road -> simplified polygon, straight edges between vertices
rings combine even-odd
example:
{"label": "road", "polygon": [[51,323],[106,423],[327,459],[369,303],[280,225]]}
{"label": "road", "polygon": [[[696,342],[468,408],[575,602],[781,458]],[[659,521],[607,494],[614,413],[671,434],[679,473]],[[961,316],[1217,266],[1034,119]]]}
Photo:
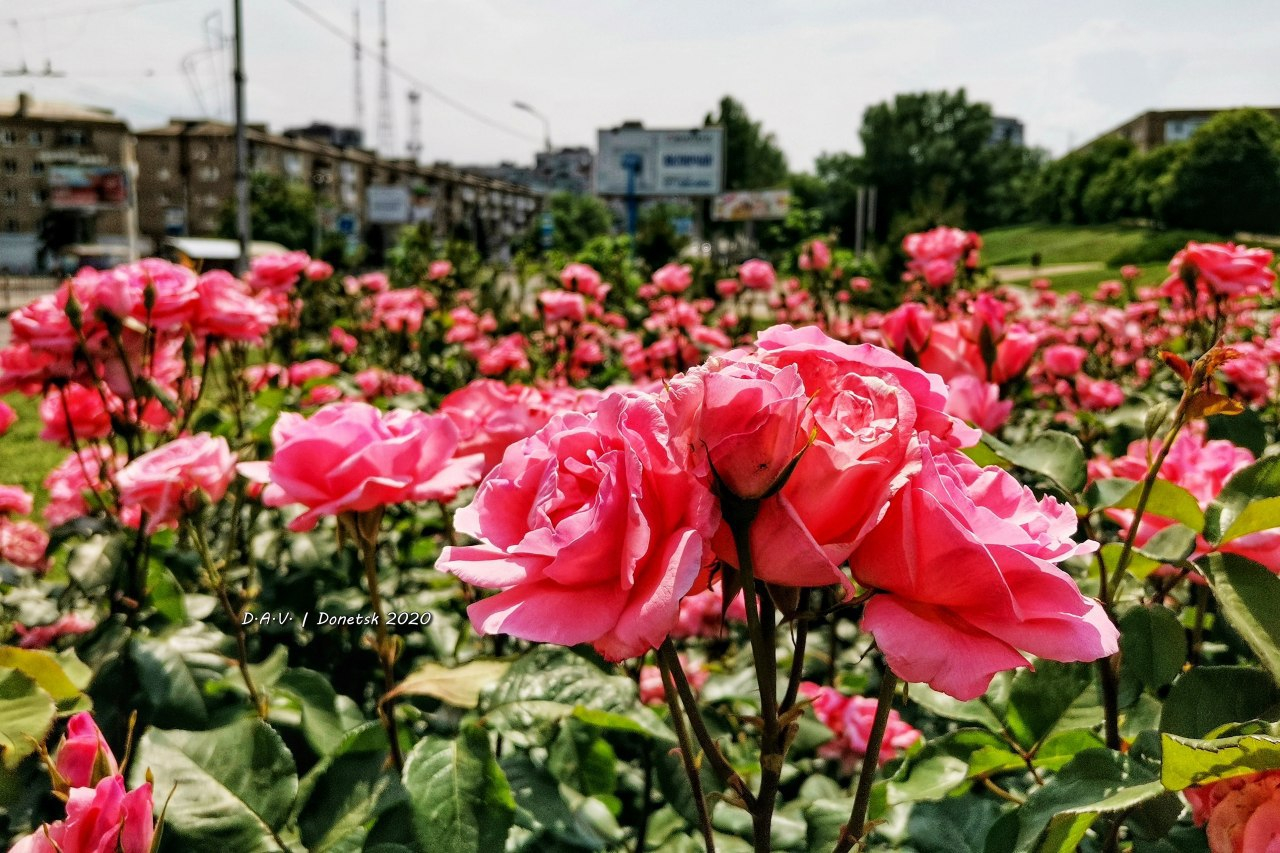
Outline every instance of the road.
{"label": "road", "polygon": [[1034,267],[1018,266],[992,267],[991,272],[998,281],[1008,283],[1028,281],[1034,278],[1044,277],[1048,278],[1080,272],[1102,271],[1107,267],[1101,262],[1082,262]]}

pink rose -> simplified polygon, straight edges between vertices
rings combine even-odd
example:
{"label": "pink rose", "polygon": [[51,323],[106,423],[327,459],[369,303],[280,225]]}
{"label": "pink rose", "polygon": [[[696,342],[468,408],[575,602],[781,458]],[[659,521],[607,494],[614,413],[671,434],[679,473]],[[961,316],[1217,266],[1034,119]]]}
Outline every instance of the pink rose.
{"label": "pink rose", "polygon": [[1072,541],[1078,523],[1073,509],[1048,497],[1037,501],[1031,491],[999,467],[980,468],[958,452],[936,450],[922,443],[922,469],[890,502],[888,511],[849,559],[858,584],[877,591],[866,606],[862,627],[873,635],[893,671],[907,681],[921,682],[963,701],[983,694],[995,673],[1027,665],[1023,652],[1058,661],[1090,661],[1116,652],[1119,634],[1099,604],[1082,596],[1073,579],[1055,565],[1066,558],[1096,550],[1096,544]]}
{"label": "pink rose", "polygon": [[417,289],[409,288],[375,293],[372,304],[373,324],[375,328],[380,327],[394,333],[416,334],[421,329],[425,315],[426,303],[425,294]]}
{"label": "pink rose", "polygon": [[[638,680],[639,699],[644,704],[654,706],[665,704],[666,692],[661,672],[658,666],[646,664],[641,668]],[[700,691],[711,674],[704,663],[691,663],[683,653],[677,653],[679,663],[691,688],[695,693]]]}
{"label": "pink rose", "polygon": [[[764,581],[790,586],[850,585],[845,574],[838,568],[880,518],[890,497],[916,468],[916,431],[928,432],[938,440],[967,445],[975,443],[980,434],[945,413],[947,389],[938,377],[927,374],[884,349],[865,344],[854,346],[835,341],[814,327],[776,326],[759,334],[754,359],[779,370],[794,365],[811,400],[804,412],[800,434],[813,439],[780,492],[763,500],[750,532],[756,576]],[[716,555],[732,565],[738,565],[737,553],[726,525],[715,536]]]}
{"label": "pink rose", "polygon": [[569,645],[591,642],[606,659],[616,661],[641,655],[662,643],[677,620],[680,600],[696,585],[711,554],[705,544],[712,528],[713,497],[674,454],[663,414],[652,396],[614,394],[605,397],[594,414],[564,413],[553,418],[543,429],[512,447],[481,485],[473,502],[456,513],[457,529],[480,540],[478,545],[444,549],[438,567],[473,585],[503,590],[468,607],[472,623],[480,634],[503,633],[533,641]]}
{"label": "pink rose", "polygon": [[593,268],[588,265],[580,263],[569,263],[561,272],[560,279],[563,286],[566,290],[575,291],[597,299],[603,298],[602,290],[603,286],[600,274]]}
{"label": "pink rose", "polygon": [[38,525],[30,521],[14,521],[0,517],[0,557],[17,567],[29,569],[42,574],[47,568],[45,556],[49,543],[49,537]]}
{"label": "pink rose", "polygon": [[731,297],[737,294],[742,290],[742,286],[737,279],[728,278],[718,280],[715,285],[715,289],[718,295],[726,298]]}
{"label": "pink rose", "polygon": [[323,281],[331,278],[334,274],[334,269],[332,265],[322,260],[316,259],[310,261],[305,268],[304,273],[305,277],[310,281]]}
{"label": "pink rose", "polygon": [[81,712],[72,716],[68,722],[66,733],[57,749],[55,765],[56,771],[71,788],[94,788],[104,777],[118,775],[119,769],[115,757],[90,713]]}
{"label": "pink rose", "polygon": [[898,353],[905,355],[909,352],[917,355],[928,346],[934,324],[934,315],[925,305],[909,301],[883,316],[880,329],[884,345]]}
{"label": "pink rose", "polygon": [[51,388],[41,402],[39,412],[44,427],[39,436],[42,440],[71,446],[73,432],[76,441],[81,442],[109,436],[112,431],[112,420],[103,398],[107,396],[107,402],[118,402],[112,394],[105,395],[95,388],[86,387],[77,383],[69,383],[63,386]]}
{"label": "pink rose", "polygon": [[201,434],[176,439],[136,458],[120,471],[116,479],[122,505],[136,506],[147,515],[147,533],[152,533],[179,520],[199,507],[202,500],[216,502],[223,497],[235,473],[235,462],[225,438]]}
{"label": "pink rose", "polygon": [[955,278],[957,265],[963,260],[968,268],[976,267],[978,261],[976,250],[982,243],[977,234],[950,227],[940,226],[929,231],[910,234],[903,241],[903,248],[910,259],[907,265],[908,272],[922,279],[931,287],[939,288],[951,284]]}
{"label": "pink rose", "polygon": [[330,344],[347,356],[353,353],[358,347],[358,340],[353,336],[338,326],[335,326],[330,329]]}
{"label": "pink rose", "polygon": [[453,273],[454,268],[452,262],[446,259],[432,261],[429,265],[427,277],[432,281],[437,281],[446,278]]}
{"label": "pink rose", "polygon": [[462,455],[477,453],[483,454],[483,472],[487,473],[499,464],[507,448],[516,442],[531,435],[547,424],[558,408],[548,401],[535,389],[517,384],[509,385],[496,380],[479,379],[450,393],[440,402],[439,413],[450,418],[458,429],[459,435],[458,453]]}
{"label": "pink rose", "polygon": [[716,637],[722,635],[726,629],[726,622],[731,620],[740,623],[746,623],[745,600],[741,590],[728,607],[724,606],[722,585],[716,584],[701,592],[685,596],[680,603],[678,621],[671,631],[671,637]]}
{"label": "pink rose", "polygon": [[584,298],[581,294],[566,291],[554,290],[545,290],[540,293],[538,299],[543,309],[545,318],[549,321],[566,320],[573,322],[580,322],[585,319],[586,311],[586,304]]}
{"label": "pink rose", "polygon": [[2,401],[0,401],[0,436],[6,434],[10,428],[17,420],[17,414],[10,406]]}
{"label": "pink rose", "polygon": [[259,256],[251,261],[248,284],[255,293],[263,291],[280,294],[292,291],[296,285],[300,276],[308,269],[312,259],[303,250]]}
{"label": "pink rose", "polygon": [[20,623],[14,623],[14,629],[19,639],[19,647],[26,649],[46,649],[60,638],[66,636],[76,636],[84,634],[96,628],[96,623],[87,617],[74,613],[61,616],[55,622],[45,625],[28,627]]}
{"label": "pink rose", "polygon": [[255,297],[242,282],[223,270],[213,270],[202,275],[198,281],[199,300],[192,328],[198,335],[236,341],[257,342],[279,321],[278,309],[269,302]]}
{"label": "pink rose", "polygon": [[663,293],[675,294],[682,293],[692,284],[692,268],[686,264],[669,263],[654,272],[652,278],[652,283]]}
{"label": "pink rose", "polygon": [[40,827],[33,834],[21,839],[9,853],[150,853],[154,834],[152,788],[149,782],[128,793],[122,776],[114,775],[103,779],[93,788],[84,787],[72,788],[66,807],[66,819]]}
{"label": "pink rose", "polygon": [[801,270],[823,271],[830,267],[832,258],[830,249],[823,240],[812,240],[806,246],[800,256],[798,263]]}
{"label": "pink rose", "polygon": [[1103,411],[1113,409],[1121,405],[1125,401],[1126,397],[1124,390],[1115,383],[1108,380],[1096,379],[1082,373],[1076,376],[1075,387],[1081,408],[1090,411]]}
{"label": "pink rose", "polygon": [[[49,494],[49,501],[42,512],[49,525],[59,525],[91,513],[90,503],[86,501],[85,495],[95,493],[106,497],[111,471],[123,464],[123,457],[114,457],[110,449],[100,445],[91,445],[71,454],[48,474],[43,483]],[[92,508],[98,508],[95,500]]]}
{"label": "pink rose", "polygon": [[706,463],[729,491],[742,498],[757,499],[770,489],[805,443],[805,436],[800,432],[801,418],[810,400],[795,365],[779,368],[755,362],[712,358],[706,363],[670,380],[663,401],[673,441],[687,450],[706,475]]}
{"label": "pink rose", "polygon": [[[878,703],[875,699],[859,696],[846,697],[834,688],[810,682],[801,682],[799,696],[812,699],[812,706],[819,721],[832,731],[834,738],[819,747],[818,753],[821,757],[840,760],[851,770],[853,763],[865,756]],[[890,710],[877,763],[882,766],[921,739],[921,733],[902,720],[897,710]]]}
{"label": "pink rose", "polygon": [[341,368],[332,362],[322,359],[312,359],[290,365],[286,370],[288,383],[292,386],[302,386],[314,381],[335,376],[341,372]]}
{"label": "pink rose", "polygon": [[1277,276],[1271,266],[1274,256],[1270,250],[1254,249],[1230,243],[1198,243],[1192,240],[1185,248],[1177,253],[1168,266],[1171,274],[1161,287],[1166,295],[1172,295],[1183,289],[1183,273],[1194,274],[1197,285],[1215,296],[1224,297],[1252,296],[1270,293]]}
{"label": "pink rose", "polygon": [[271,431],[275,454],[269,462],[242,463],[238,470],[251,481],[268,484],[261,497],[267,506],[279,507],[297,503],[306,507],[306,511],[290,523],[290,529],[301,532],[312,529],[321,516],[368,511],[391,504],[412,501],[451,500],[459,490],[478,481],[482,459],[479,455],[454,458],[458,437],[456,426],[446,417],[396,409],[385,413],[366,403],[346,402],[329,405],[307,418],[291,413],[282,413]]}
{"label": "pink rose", "polygon": [[31,513],[33,505],[33,498],[25,489],[16,485],[0,485],[0,517],[7,515],[27,515]]}
{"label": "pink rose", "polygon": [[948,401],[945,411],[989,433],[995,432],[1008,420],[1013,408],[1013,400],[1000,400],[1000,387],[973,376],[961,374],[948,381]]}
{"label": "pink rose", "polygon": [[1052,375],[1070,378],[1081,372],[1088,353],[1080,347],[1066,344],[1054,344],[1045,349],[1043,359],[1045,370]]}
{"label": "pink rose", "polygon": [[528,343],[522,334],[514,333],[498,340],[495,345],[479,354],[477,358],[477,368],[483,376],[497,376],[513,370],[518,371],[526,371],[530,369],[530,363],[526,352]]}
{"label": "pink rose", "polygon": [[776,272],[773,266],[767,261],[759,259],[752,259],[741,264],[738,271],[738,278],[744,287],[750,290],[758,290],[763,291],[772,289],[776,282]]}

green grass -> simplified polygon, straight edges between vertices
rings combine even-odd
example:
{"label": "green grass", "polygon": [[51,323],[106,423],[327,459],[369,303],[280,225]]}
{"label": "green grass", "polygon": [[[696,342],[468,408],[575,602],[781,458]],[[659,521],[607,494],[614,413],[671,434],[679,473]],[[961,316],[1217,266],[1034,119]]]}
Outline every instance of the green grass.
{"label": "green grass", "polygon": [[1106,263],[1116,252],[1136,247],[1148,233],[1146,229],[1121,225],[1089,226],[1033,224],[994,229],[983,233],[983,261],[990,266],[1015,266],[1030,265],[1032,253],[1039,252],[1041,265],[1093,262]]}
{"label": "green grass", "polygon": [[[1114,269],[1104,269],[1100,270],[1085,271],[1048,276],[1053,285],[1053,289],[1061,292],[1077,291],[1087,295],[1091,295],[1101,282],[1111,280],[1120,280],[1119,271]],[[1164,265],[1150,264],[1140,266],[1142,274],[1136,281],[1136,287],[1144,287],[1158,285],[1167,278],[1168,272]],[[1013,283],[1021,287],[1029,287],[1029,280]]]}
{"label": "green grass", "polygon": [[43,507],[47,500],[47,494],[42,485],[46,475],[67,456],[68,451],[60,446],[40,440],[38,435],[42,428],[38,412],[38,403],[17,394],[12,394],[2,398],[18,413],[18,419],[7,434],[0,439],[0,484],[13,484],[20,485],[35,496],[37,509]]}

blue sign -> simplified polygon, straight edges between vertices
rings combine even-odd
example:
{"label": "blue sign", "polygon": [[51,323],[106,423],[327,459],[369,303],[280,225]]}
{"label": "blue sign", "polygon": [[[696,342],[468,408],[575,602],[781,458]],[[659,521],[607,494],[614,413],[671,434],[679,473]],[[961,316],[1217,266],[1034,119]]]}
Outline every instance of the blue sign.
{"label": "blue sign", "polygon": [[344,213],[337,217],[336,226],[338,233],[347,236],[354,236],[357,232],[357,219],[355,214],[349,213]]}

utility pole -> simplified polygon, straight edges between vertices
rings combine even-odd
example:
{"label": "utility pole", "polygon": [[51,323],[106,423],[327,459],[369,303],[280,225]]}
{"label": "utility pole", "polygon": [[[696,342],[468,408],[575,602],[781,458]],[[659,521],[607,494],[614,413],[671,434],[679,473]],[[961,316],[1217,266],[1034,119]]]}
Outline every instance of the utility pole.
{"label": "utility pole", "polygon": [[407,149],[408,157],[416,163],[423,149],[420,107],[420,92],[416,90],[408,91],[410,129]]}
{"label": "utility pole", "polygon": [[379,9],[379,23],[380,31],[379,48],[380,58],[377,130],[376,144],[381,154],[387,157],[393,156],[395,144],[390,86],[390,77],[387,34],[386,0],[380,0]]}
{"label": "utility pole", "polygon": [[362,50],[360,24],[360,11],[358,1],[354,9],[354,123],[361,135],[361,145],[364,145],[365,119],[362,73]]}
{"label": "utility pole", "polygon": [[233,73],[235,114],[235,183],[237,234],[239,246],[237,272],[243,274],[249,269],[251,232],[250,215],[250,198],[248,168],[249,151],[246,129],[245,102],[244,42],[242,0],[234,0],[234,69]]}

